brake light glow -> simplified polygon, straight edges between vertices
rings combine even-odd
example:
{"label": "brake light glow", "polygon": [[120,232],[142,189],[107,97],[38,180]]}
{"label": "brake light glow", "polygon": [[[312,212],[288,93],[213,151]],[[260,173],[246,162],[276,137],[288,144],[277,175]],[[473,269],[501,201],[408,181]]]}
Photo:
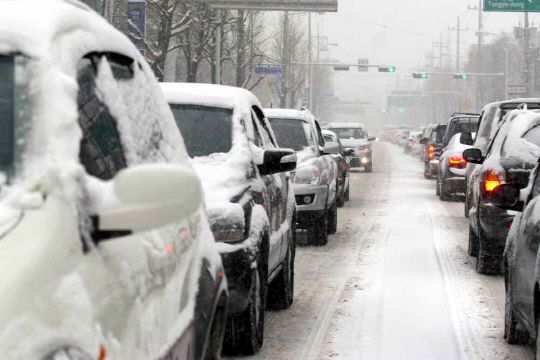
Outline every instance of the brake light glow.
{"label": "brake light glow", "polygon": [[435,149],[434,145],[429,145],[428,150],[429,151],[433,151]]}
{"label": "brake light glow", "polygon": [[417,144],[417,142],[415,141],[413,141],[413,146]]}
{"label": "brake light glow", "polygon": [[485,189],[487,192],[491,192],[501,184],[500,180],[498,176],[493,170],[489,170],[486,175],[485,182]]}
{"label": "brake light glow", "polygon": [[347,164],[345,163],[343,163],[342,166],[345,171],[347,168]]}
{"label": "brake light glow", "polygon": [[433,158],[434,157],[434,153],[433,152],[429,152],[428,155],[429,158]]}
{"label": "brake light glow", "polygon": [[449,164],[451,165],[455,165],[466,164],[466,160],[460,155],[455,155],[457,156],[450,156],[449,159]]}
{"label": "brake light glow", "polygon": [[508,230],[509,229],[511,229],[513,222],[511,221],[507,223]]}

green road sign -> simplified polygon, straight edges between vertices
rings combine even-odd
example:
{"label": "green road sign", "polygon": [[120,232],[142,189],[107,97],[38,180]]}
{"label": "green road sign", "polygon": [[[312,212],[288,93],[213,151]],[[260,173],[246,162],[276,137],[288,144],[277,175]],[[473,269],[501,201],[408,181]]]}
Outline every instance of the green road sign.
{"label": "green road sign", "polygon": [[484,0],[484,11],[505,12],[540,12],[540,1],[536,0]]}

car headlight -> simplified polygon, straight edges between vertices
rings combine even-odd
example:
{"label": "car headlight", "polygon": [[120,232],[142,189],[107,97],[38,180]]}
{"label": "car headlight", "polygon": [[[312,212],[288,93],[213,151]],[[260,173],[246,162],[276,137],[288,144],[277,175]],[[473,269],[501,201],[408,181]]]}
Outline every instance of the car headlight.
{"label": "car headlight", "polygon": [[295,171],[294,182],[294,183],[301,184],[318,184],[320,175],[318,169],[314,166],[307,166],[298,169]]}
{"label": "car headlight", "polygon": [[371,149],[370,147],[366,146],[360,146],[359,150],[362,151],[370,151]]}

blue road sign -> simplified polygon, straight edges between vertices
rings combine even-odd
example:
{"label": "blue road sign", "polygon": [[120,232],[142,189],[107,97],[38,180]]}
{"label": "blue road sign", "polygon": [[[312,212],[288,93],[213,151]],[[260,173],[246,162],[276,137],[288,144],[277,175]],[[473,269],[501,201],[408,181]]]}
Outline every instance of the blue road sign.
{"label": "blue road sign", "polygon": [[281,66],[267,66],[265,67],[255,67],[255,69],[254,69],[256,74],[260,74],[277,75],[281,75],[283,72],[283,70]]}
{"label": "blue road sign", "polygon": [[[131,1],[127,3],[127,8],[128,28],[129,32],[137,35],[140,33],[134,28],[135,26],[144,37],[146,34],[146,3],[143,1]],[[142,41],[130,37],[135,45],[141,52],[144,56],[145,47]]]}

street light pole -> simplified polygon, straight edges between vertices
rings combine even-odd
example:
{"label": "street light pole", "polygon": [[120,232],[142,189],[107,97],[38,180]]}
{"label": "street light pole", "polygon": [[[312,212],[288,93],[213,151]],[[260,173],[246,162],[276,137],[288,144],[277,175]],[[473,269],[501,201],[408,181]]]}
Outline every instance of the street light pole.
{"label": "street light pole", "polygon": [[[309,65],[309,88],[308,103],[308,107],[311,111],[312,110],[313,100],[313,65]],[[308,37],[309,41],[308,48],[309,54],[308,59],[309,57],[309,62],[312,63],[312,20],[311,11],[308,16],[309,16],[308,21]]]}

